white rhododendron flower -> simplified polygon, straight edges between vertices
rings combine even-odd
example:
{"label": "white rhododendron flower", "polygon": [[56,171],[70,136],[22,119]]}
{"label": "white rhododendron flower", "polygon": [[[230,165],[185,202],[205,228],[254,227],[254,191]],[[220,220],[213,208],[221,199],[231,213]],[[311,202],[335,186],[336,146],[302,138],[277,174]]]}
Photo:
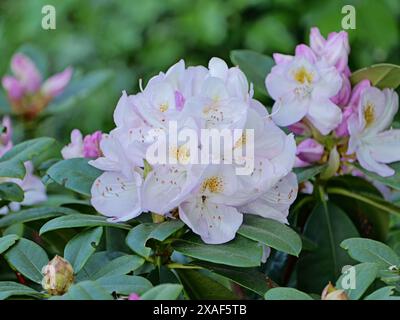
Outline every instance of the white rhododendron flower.
{"label": "white rhododendron flower", "polygon": [[[114,113],[116,128],[102,138],[99,145],[101,156],[89,163],[105,172],[92,185],[92,205],[101,213],[116,221],[127,221],[146,211],[169,216],[174,213],[207,243],[219,244],[232,240],[243,221],[243,214],[249,213],[271,218],[286,223],[289,206],[297,196],[297,181],[291,171],[295,161],[296,147],[293,135],[287,135],[273,122],[264,106],[252,98],[252,89],[242,71],[236,67],[230,69],[222,59],[212,58],[207,68],[201,66],[189,67],[181,60],[166,72],[153,77],[139,93],[129,96],[124,92],[118,103]],[[232,134],[231,144],[220,145],[209,154],[207,148],[214,145],[201,139],[205,131]],[[228,161],[225,151],[234,155],[234,160]],[[166,162],[155,161],[165,153]],[[180,138],[174,140],[175,135]]]}
{"label": "white rhododendron flower", "polygon": [[270,95],[275,101],[272,112],[274,122],[280,126],[286,126],[291,125],[301,120],[305,117],[323,134],[326,135],[335,128],[342,121],[342,116],[341,109],[330,100],[341,90],[342,82],[341,76],[335,67],[328,64],[325,59],[317,59],[314,53],[307,46],[298,46],[295,57],[285,57],[284,60],[281,56],[275,57],[277,65],[272,68],[271,72],[266,78],[266,86]]}
{"label": "white rhododendron flower", "polygon": [[350,135],[349,143],[348,154],[356,153],[357,159],[362,167],[383,176],[391,176],[396,172],[386,164],[400,160],[400,129],[389,129],[392,123],[394,117],[398,110],[399,105],[398,94],[392,89],[385,89],[382,91],[374,87],[368,87],[362,92],[358,106],[357,111],[351,115],[348,121],[348,127]]}

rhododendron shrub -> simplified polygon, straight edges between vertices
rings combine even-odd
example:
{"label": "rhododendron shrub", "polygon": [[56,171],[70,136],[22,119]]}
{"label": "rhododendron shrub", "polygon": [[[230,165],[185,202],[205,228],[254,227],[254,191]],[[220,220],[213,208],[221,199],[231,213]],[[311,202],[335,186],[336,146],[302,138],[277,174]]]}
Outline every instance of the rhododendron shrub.
{"label": "rhododendron shrub", "polygon": [[[276,52],[271,58],[245,49],[231,52],[232,65],[217,57],[210,58],[207,66],[188,66],[183,59],[139,85],[139,90],[122,92],[113,109],[113,129],[97,128],[88,133],[75,128],[68,135],[69,142],[63,145],[52,137],[38,137],[32,129],[32,122],[42,123],[47,117],[69,112],[72,105],[108,79],[104,72],[72,78],[71,66],[45,81],[34,60],[21,52],[11,58],[11,75],[5,75],[2,81],[11,111],[3,118],[0,136],[0,253],[5,259],[0,265],[0,299],[22,296],[34,299],[102,299],[106,300],[187,299],[317,299],[328,300],[399,299],[400,284],[397,218],[400,208],[396,203],[400,186],[400,133],[396,119],[399,103],[400,66],[379,63],[353,72],[348,63],[351,50],[346,31],[334,32],[324,37],[318,28],[311,28],[309,43],[296,45],[291,56]],[[13,127],[23,130],[16,136]]]}

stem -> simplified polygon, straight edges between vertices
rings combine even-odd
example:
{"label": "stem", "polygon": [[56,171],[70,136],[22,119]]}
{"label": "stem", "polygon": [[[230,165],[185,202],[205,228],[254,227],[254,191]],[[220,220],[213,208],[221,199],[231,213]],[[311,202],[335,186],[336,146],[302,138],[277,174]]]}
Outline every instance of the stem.
{"label": "stem", "polygon": [[193,265],[186,265],[178,263],[170,263],[165,266],[171,269],[203,269],[202,267]]}

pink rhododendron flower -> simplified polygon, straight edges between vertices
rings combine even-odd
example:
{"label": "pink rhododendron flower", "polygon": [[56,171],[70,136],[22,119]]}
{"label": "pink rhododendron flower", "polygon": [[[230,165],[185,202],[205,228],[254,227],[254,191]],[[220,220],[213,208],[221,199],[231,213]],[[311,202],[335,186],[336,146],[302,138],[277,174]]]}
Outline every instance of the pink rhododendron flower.
{"label": "pink rhododendron flower", "polygon": [[83,139],[82,133],[78,129],[74,129],[71,133],[71,143],[64,147],[61,152],[64,159],[78,158],[82,157],[87,158],[99,158],[102,154],[100,150],[100,143],[102,139],[103,135],[100,131],[97,131],[92,134],[86,135]]}
{"label": "pink rhododendron flower", "polygon": [[[101,213],[116,221],[126,221],[144,212],[152,212],[169,216],[177,210],[181,220],[185,223],[207,243],[223,243],[233,239],[246,213],[267,216],[285,223],[290,203],[295,199],[297,192],[296,177],[290,173],[294,164],[296,148],[293,135],[287,135],[274,124],[264,106],[252,98],[252,90],[241,70],[236,67],[230,69],[222,59],[212,58],[207,68],[200,66],[186,67],[182,60],[165,72],[153,77],[139,93],[129,97],[124,91],[114,112],[115,128],[100,141],[100,148],[102,155],[89,163],[105,172],[92,185],[92,204]],[[235,170],[246,168],[246,164],[233,163],[196,163],[191,161],[204,146],[197,139],[193,150],[182,140],[166,149],[168,163],[153,163],[148,153],[149,147],[161,141],[171,139],[170,124],[175,122],[177,135],[188,129],[197,134],[204,129],[226,130],[231,133],[236,129],[251,129],[254,134],[254,155],[242,156],[241,160],[252,160],[254,164],[248,175],[237,175]],[[246,150],[250,143],[244,135],[238,137],[229,148],[239,151]],[[144,171],[145,163],[151,164],[151,170]],[[223,156],[210,154],[211,161]],[[251,205],[259,199],[260,205]],[[272,210],[263,210],[267,206]]]}
{"label": "pink rhododendron flower", "polygon": [[338,93],[342,84],[342,80],[336,68],[330,66],[323,60],[316,61],[313,54],[310,49],[305,51],[303,46],[302,50],[308,53],[296,52],[296,56],[289,61],[278,64],[272,68],[271,72],[266,78],[266,86],[270,95],[275,101],[272,112],[274,121],[281,126],[287,126],[295,123],[306,117],[322,134],[326,135],[336,127],[341,121],[341,110],[330,99]]}
{"label": "pink rhododendron flower", "polygon": [[362,80],[353,88],[349,102],[347,106],[343,108],[342,121],[339,125],[335,130],[335,134],[339,137],[349,136],[348,129],[348,121],[352,114],[356,112],[359,104],[361,93],[367,88],[371,87],[369,80]]}
{"label": "pink rhododendron flower", "polygon": [[297,147],[295,167],[303,167],[308,166],[316,162],[320,161],[324,152],[324,147],[312,138],[308,138],[299,143]]}
{"label": "pink rhododendron flower", "polygon": [[8,97],[15,112],[19,114],[22,114],[28,118],[32,118],[43,109],[44,109],[53,98],[61,94],[70,81],[72,74],[72,68],[69,67],[62,72],[54,75],[42,83],[42,76],[33,61],[28,57],[21,53],[17,53],[12,57],[11,64],[11,69],[13,76],[6,75],[2,79],[2,84],[8,95]]}
{"label": "pink rhododendron flower", "polygon": [[376,173],[384,177],[393,175],[396,172],[386,164],[400,160],[400,129],[389,129],[394,117],[398,110],[399,102],[397,93],[391,89],[385,89],[382,91],[374,87],[368,87],[361,93],[356,113],[351,116],[348,121],[348,127],[350,136],[347,154],[355,153],[360,164],[365,169]]}

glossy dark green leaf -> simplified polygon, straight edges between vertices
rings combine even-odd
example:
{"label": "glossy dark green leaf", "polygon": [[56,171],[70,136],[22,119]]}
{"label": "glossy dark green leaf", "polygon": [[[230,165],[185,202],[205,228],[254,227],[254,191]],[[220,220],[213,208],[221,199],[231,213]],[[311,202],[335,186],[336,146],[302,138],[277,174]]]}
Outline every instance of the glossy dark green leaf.
{"label": "glossy dark green leaf", "polygon": [[129,274],[128,273],[137,269],[144,264],[145,260],[135,255],[124,255],[114,259],[109,262],[103,266],[96,272],[90,277],[93,279],[98,279],[104,277]]}
{"label": "glossy dark green leaf", "polygon": [[76,211],[68,208],[59,207],[55,208],[47,207],[42,207],[36,208],[27,209],[16,212],[11,213],[1,218],[0,219],[0,229],[14,224],[20,223],[24,223],[43,219],[47,219],[64,215],[74,214],[78,214]]}
{"label": "glossy dark green leaf", "polygon": [[114,293],[115,292],[119,294],[128,295],[132,293],[135,293],[140,295],[149,290],[153,287],[150,281],[145,278],[139,276],[119,275],[111,275],[113,276],[102,277],[95,281],[99,284],[110,293]]}
{"label": "glossy dark green leaf", "polygon": [[341,247],[348,251],[348,254],[354,259],[361,262],[372,262],[387,268],[394,265],[399,266],[400,264],[400,257],[387,245],[377,241],[369,239],[359,238],[350,238],[345,240],[341,243]]}
{"label": "glossy dark green leaf", "polygon": [[264,296],[265,300],[313,300],[312,297],[305,293],[293,288],[288,288],[281,287],[277,288],[273,288],[266,292]]}
{"label": "glossy dark green leaf", "polygon": [[138,254],[145,257],[149,256],[151,252],[150,248],[146,247],[146,242],[150,239],[155,239],[160,241],[164,241],[166,239],[171,235],[183,227],[185,225],[179,220],[171,220],[160,223],[144,223],[140,224],[132,229],[128,234],[126,241],[127,245],[134,251]]}
{"label": "glossy dark green leaf", "polygon": [[95,251],[101,239],[103,232],[103,227],[99,227],[82,232],[78,234],[68,242],[65,248],[64,253],[64,258],[68,260],[71,264],[75,273],[78,273],[82,268],[90,257]]}
{"label": "glossy dark green leaf", "polygon": [[184,288],[185,293],[189,299],[196,300],[233,300],[238,298],[231,291],[221,284],[213,279],[209,278],[205,274],[198,270],[186,269],[176,269],[176,271]]}
{"label": "glossy dark green leaf", "polygon": [[162,284],[152,288],[142,295],[141,298],[143,300],[176,300],[179,296],[183,289],[182,285],[176,284]]}
{"label": "glossy dark green leaf", "polygon": [[72,285],[69,289],[67,293],[62,296],[57,297],[53,297],[52,300],[113,300],[113,297],[108,293],[106,289],[99,284],[94,281],[83,281],[76,284]]}
{"label": "glossy dark green leaf", "polygon": [[106,217],[93,215],[79,214],[71,214],[69,215],[62,216],[51,220],[44,224],[40,230],[40,234],[55,230],[68,228],[81,227],[90,227],[105,226],[126,229],[131,229],[130,225],[119,223],[108,222]]}
{"label": "glossy dark green leaf", "polygon": [[339,207],[348,214],[362,236],[382,241],[386,240],[388,235],[391,209],[389,208],[394,208],[394,204],[389,203],[384,200],[379,190],[369,182],[362,178],[348,175],[333,178],[328,181],[326,188],[330,201],[332,201]]}
{"label": "glossy dark green leaf", "polygon": [[[376,278],[378,274],[378,265],[374,263],[362,263],[351,267],[355,270],[350,270],[342,274],[336,283],[336,288],[344,289],[348,297],[352,300],[359,300]],[[354,275],[355,277],[355,282],[353,288],[348,288],[346,280],[348,277]]]}
{"label": "glossy dark green leaf", "polygon": [[178,240],[173,243],[173,248],[177,251],[185,255],[197,259],[222,264],[240,267],[252,267],[260,265],[262,254],[262,247],[257,243],[239,235],[236,236],[234,240],[224,244],[212,245],[205,244],[198,236],[192,234]]}
{"label": "glossy dark green leaf", "polygon": [[14,183],[10,182],[5,182],[0,184],[0,199],[9,201],[22,202],[24,199],[24,192],[21,188],[21,187]]}
{"label": "glossy dark green leaf", "polygon": [[24,285],[15,282],[7,281],[1,281],[0,284],[0,300],[2,300],[6,299],[10,297],[24,296],[28,296],[32,297],[39,298],[43,297],[43,294],[28,287]]}
{"label": "glossy dark green leaf", "polygon": [[267,75],[275,64],[274,60],[270,57],[250,50],[233,50],[230,55],[232,62],[240,68],[245,74],[250,82],[251,82],[262,92],[266,93],[265,83],[265,79]]}
{"label": "glossy dark green leaf", "polygon": [[48,257],[46,253],[40,246],[33,242],[29,240],[22,238],[10,249],[6,252],[5,257],[8,262],[11,266],[17,270],[22,274],[31,280],[37,283],[41,283],[42,277],[41,269],[49,262]]}
{"label": "glossy dark green leaf", "polygon": [[250,290],[264,297],[265,292],[270,288],[268,284],[269,279],[265,275],[253,268],[246,268],[228,267],[224,265],[221,265],[198,261],[197,260],[196,264],[219,275],[236,283],[241,286]]}
{"label": "glossy dark green leaf", "polygon": [[14,234],[10,234],[2,237],[0,237],[0,254],[1,254],[7,250],[13,245],[15,244],[15,243],[19,238],[19,236]]}
{"label": "glossy dark green leaf", "polygon": [[59,145],[55,139],[47,137],[42,137],[25,141],[16,145],[0,158],[0,176],[4,177],[23,178],[26,171],[23,163],[30,160],[34,162],[34,164],[42,162],[55,153],[59,152]]}
{"label": "glossy dark green leaf", "polygon": [[46,174],[53,181],[65,187],[66,188],[84,195],[90,196],[91,187],[97,177],[99,177],[102,172],[99,170],[88,164],[88,159],[82,158],[74,158],[60,161],[50,167]]}
{"label": "glossy dark green leaf", "polygon": [[364,300],[400,300],[400,296],[393,296],[393,295],[395,292],[395,287],[393,286],[386,286],[375,291],[368,295]]}
{"label": "glossy dark green leaf", "polygon": [[301,240],[297,233],[287,226],[272,219],[264,218],[253,215],[245,215],[243,223],[238,232],[241,235],[252,240],[258,241],[277,250],[285,252],[297,257],[301,250],[302,244]]}
{"label": "glossy dark green leaf", "polygon": [[354,85],[365,79],[369,79],[372,85],[381,89],[387,88],[391,88],[396,89],[400,84],[400,66],[392,64],[382,63],[383,64],[378,64],[365,68],[356,71],[352,73],[350,79],[353,85]]}
{"label": "glossy dark green leaf", "polygon": [[329,281],[335,281],[341,273],[343,265],[352,265],[353,261],[348,255],[340,246],[341,241],[350,237],[358,236],[358,232],[352,222],[343,211],[330,202],[318,204],[314,209],[308,219],[304,228],[304,235],[316,244],[317,248],[312,251],[302,253],[297,265],[298,279],[298,288],[303,291],[307,292],[320,294]]}

